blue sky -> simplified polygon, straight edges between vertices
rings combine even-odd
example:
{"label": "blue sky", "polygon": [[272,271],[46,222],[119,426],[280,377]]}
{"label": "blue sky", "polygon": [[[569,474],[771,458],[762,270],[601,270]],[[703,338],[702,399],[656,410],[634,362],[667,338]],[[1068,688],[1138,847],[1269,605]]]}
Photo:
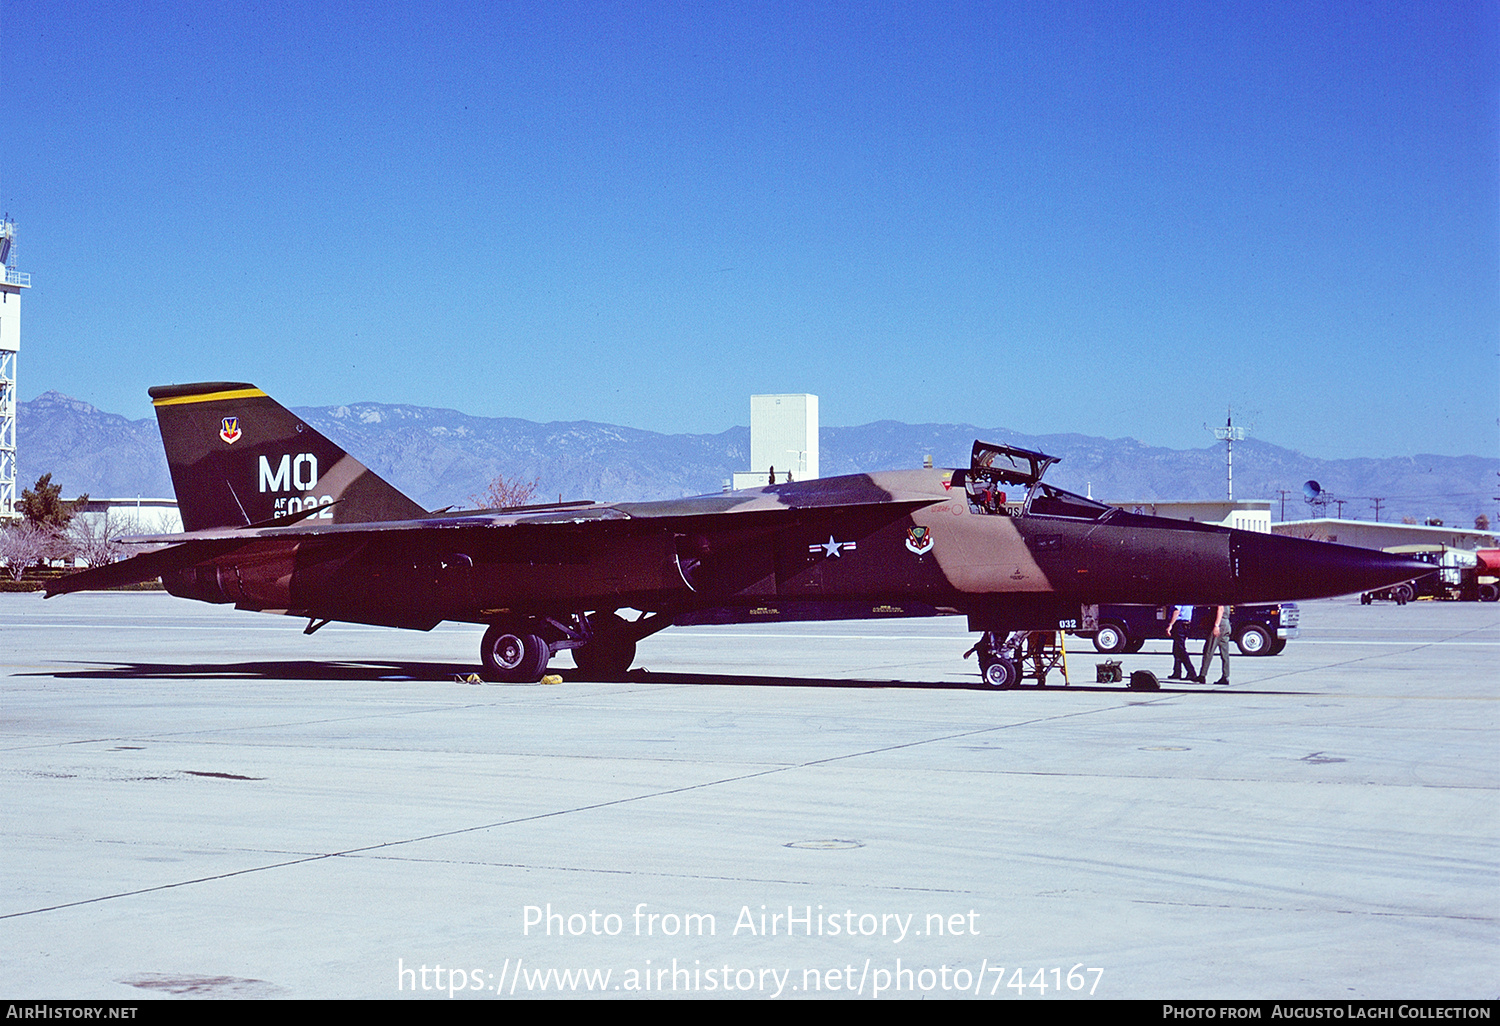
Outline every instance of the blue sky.
{"label": "blue sky", "polygon": [[1073,431],[1182,448],[1207,446],[1228,405],[1256,437],[1321,457],[1496,453],[1500,384],[1500,8],[1496,3],[796,3],[94,4],[0,0],[0,206],[17,221],[18,269],[29,271],[18,378],[23,399],[53,388],[132,418],[149,416],[148,385],[195,380],[253,380],[289,405],[399,401],[536,420],[590,419],[668,432],[715,432],[747,421],[750,393],[816,392],[825,424],[964,421],[1034,433]]}

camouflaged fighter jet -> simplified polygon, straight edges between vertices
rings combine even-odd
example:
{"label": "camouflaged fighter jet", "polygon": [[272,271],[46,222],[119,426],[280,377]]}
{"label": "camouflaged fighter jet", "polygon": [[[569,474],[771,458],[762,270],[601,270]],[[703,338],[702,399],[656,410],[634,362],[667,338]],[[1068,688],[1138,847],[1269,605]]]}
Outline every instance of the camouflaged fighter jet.
{"label": "camouflaged fighter jet", "polygon": [[[183,520],[184,534],[134,539],[166,546],[51,582],[47,596],[158,579],[176,596],[308,618],[307,634],[334,620],[428,630],[445,619],[487,625],[480,650],[485,673],[492,681],[527,682],[541,679],[553,654],[568,648],[582,673],[595,679],[618,679],[629,669],[639,640],[672,625],[955,615],[992,637],[1019,630],[1089,630],[1099,603],[1230,603],[1296,600],[1370,590],[1411,578],[1427,565],[1367,550],[1133,514],[1043,483],[1051,455],[976,441],[968,468],[892,471],[813,480],[677,500],[607,504],[584,502],[460,512],[428,512],[251,384],[218,382],[150,388]],[[1009,686],[1016,668],[992,650],[981,671],[990,684]]]}

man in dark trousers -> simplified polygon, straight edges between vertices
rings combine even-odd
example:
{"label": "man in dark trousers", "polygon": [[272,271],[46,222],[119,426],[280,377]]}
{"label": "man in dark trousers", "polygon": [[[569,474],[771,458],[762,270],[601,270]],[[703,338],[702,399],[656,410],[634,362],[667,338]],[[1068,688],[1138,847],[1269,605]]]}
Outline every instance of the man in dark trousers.
{"label": "man in dark trousers", "polygon": [[1216,650],[1222,661],[1222,674],[1214,685],[1229,685],[1229,646],[1232,630],[1229,606],[1216,606],[1210,633],[1204,647],[1202,665],[1196,679],[1199,684],[1205,683],[1207,671]]}
{"label": "man in dark trousers", "polygon": [[1193,605],[1173,606],[1167,629],[1173,641],[1172,651],[1174,662],[1169,679],[1176,680],[1195,680],[1196,676],[1191,659],[1186,648],[1186,643],[1194,610]]}

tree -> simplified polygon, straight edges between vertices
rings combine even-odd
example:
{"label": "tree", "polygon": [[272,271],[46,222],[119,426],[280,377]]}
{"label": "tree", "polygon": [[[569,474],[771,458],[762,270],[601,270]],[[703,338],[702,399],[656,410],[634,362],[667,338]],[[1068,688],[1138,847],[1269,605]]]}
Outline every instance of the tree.
{"label": "tree", "polygon": [[100,515],[87,514],[75,517],[67,534],[74,552],[91,568],[115,561],[125,550],[125,546],[115,539],[119,536],[139,533],[136,517],[128,513],[106,510]]}
{"label": "tree", "polygon": [[509,508],[524,505],[535,495],[539,486],[540,478],[534,478],[529,482],[517,480],[507,480],[503,474],[496,476],[490,483],[485,493],[468,497],[474,508],[489,509]]}
{"label": "tree", "polygon": [[1490,520],[1486,514],[1480,513],[1475,520],[1475,527],[1477,530],[1486,531],[1490,529]]}
{"label": "tree", "polygon": [[54,540],[53,534],[26,521],[22,521],[11,525],[0,531],[0,560],[4,561],[11,578],[19,582],[27,568],[43,559],[49,552]]}
{"label": "tree", "polygon": [[73,502],[63,501],[60,497],[61,487],[51,483],[51,472],[39,477],[33,488],[23,490],[21,499],[15,506],[29,524],[44,530],[58,532],[65,530],[74,515],[89,499],[86,493]]}

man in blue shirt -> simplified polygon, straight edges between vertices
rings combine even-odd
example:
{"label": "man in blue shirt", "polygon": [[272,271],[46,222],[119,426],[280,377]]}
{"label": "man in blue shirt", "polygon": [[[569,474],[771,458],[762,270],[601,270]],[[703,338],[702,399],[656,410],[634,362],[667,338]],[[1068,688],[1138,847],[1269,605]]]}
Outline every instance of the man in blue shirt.
{"label": "man in blue shirt", "polygon": [[1193,680],[1197,677],[1185,645],[1194,611],[1194,607],[1190,605],[1174,606],[1168,624],[1168,632],[1173,640],[1173,669],[1168,679],[1177,680]]}

